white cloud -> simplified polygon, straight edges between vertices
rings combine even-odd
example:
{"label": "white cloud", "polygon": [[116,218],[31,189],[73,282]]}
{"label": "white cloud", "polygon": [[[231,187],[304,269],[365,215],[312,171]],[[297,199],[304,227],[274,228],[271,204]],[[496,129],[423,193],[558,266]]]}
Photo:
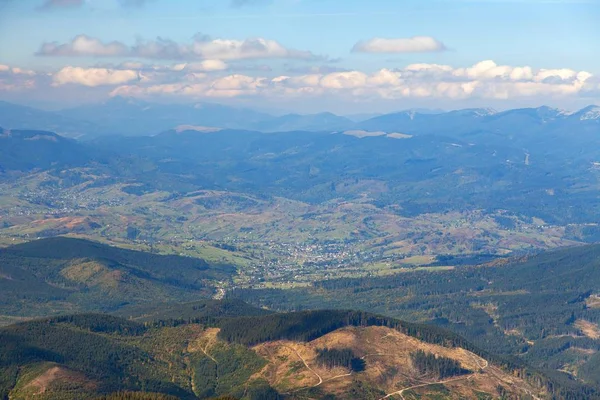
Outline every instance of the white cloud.
{"label": "white cloud", "polygon": [[268,86],[269,80],[266,78],[235,74],[214,79],[207,79],[207,74],[188,74],[185,82],[156,84],[147,86],[133,85],[120,86],[111,92],[111,96],[120,96],[145,97],[157,94],[182,96],[191,97],[208,97],[223,98],[257,94]]}
{"label": "white cloud", "polygon": [[500,78],[505,79],[510,78],[513,68],[509,66],[499,66],[493,61],[487,60],[478,63],[469,68],[460,68],[453,71],[453,75],[459,77],[465,77],[471,79],[480,80]]}
{"label": "white cloud", "polygon": [[[146,67],[143,63],[130,61],[127,61],[120,64],[119,64],[118,68],[121,69],[130,69],[141,70],[146,68]],[[153,69],[152,66],[151,69]]]}
{"label": "white cloud", "polygon": [[111,95],[138,97],[169,96],[198,99],[209,98],[255,97],[278,101],[288,99],[322,99],[358,102],[384,99],[389,100],[432,99],[461,100],[475,99],[488,100],[512,100],[529,98],[544,103],[556,99],[600,96],[600,76],[595,76],[588,72],[564,68],[560,69],[537,69],[527,66],[500,65],[490,60],[485,60],[468,67],[456,67],[438,64],[412,64],[400,69],[382,69],[369,73],[357,70],[345,71],[330,71],[319,69],[306,69],[307,73],[272,75],[265,71],[254,71],[250,73],[232,73],[231,66],[219,59],[208,59],[186,63],[150,65],[128,61],[116,66],[100,65],[93,67],[67,66],[53,73],[42,73],[0,64],[0,91],[30,90],[36,88],[47,89],[50,84],[56,88],[69,84],[85,87],[110,86]]}
{"label": "white cloud", "polygon": [[196,35],[191,43],[179,43],[160,37],[154,40],[139,40],[134,46],[129,46],[121,42],[114,41],[105,43],[99,39],[83,35],[79,35],[69,42],[61,44],[56,42],[44,43],[36,54],[42,56],[83,56],[106,57],[128,57],[173,60],[224,60],[265,59],[273,58],[314,60],[324,58],[307,51],[303,51],[287,48],[277,41],[261,38],[254,38],[242,40],[224,39],[219,38],[213,39],[204,35]]}
{"label": "white cloud", "polygon": [[6,74],[23,75],[32,76],[36,75],[36,72],[32,70],[19,68],[20,67],[11,67],[7,65],[0,64],[0,73]]}
{"label": "white cloud", "polygon": [[320,82],[320,86],[327,89],[348,89],[362,87],[366,85],[368,76],[365,73],[357,71],[349,71],[347,72],[336,72],[325,75],[321,78]]}
{"label": "white cloud", "polygon": [[18,75],[25,75],[32,76],[36,75],[36,72],[32,70],[19,68],[20,67],[13,67],[11,70],[12,73]]}
{"label": "white cloud", "polygon": [[432,37],[426,36],[416,36],[409,38],[398,38],[394,39],[382,38],[373,38],[366,41],[361,41],[355,44],[352,50],[353,52],[374,53],[413,53],[438,52],[446,50],[445,44]]}
{"label": "white cloud", "polygon": [[62,44],[56,42],[46,43],[43,44],[37,54],[45,56],[86,56],[107,57],[126,56],[129,52],[128,46],[116,41],[105,43],[98,39],[84,35],[78,35],[70,42]]}
{"label": "white cloud", "polygon": [[600,99],[600,76],[586,76],[586,80],[585,78],[584,84],[581,91],[582,96],[589,97],[596,97]]}
{"label": "white cloud", "polygon": [[184,71],[197,72],[210,72],[226,70],[228,66],[225,62],[215,59],[210,59],[201,61],[189,63],[177,64],[171,68],[175,71]]}
{"label": "white cloud", "polygon": [[423,63],[419,64],[411,64],[404,68],[405,71],[411,71],[416,72],[420,71],[435,72],[448,72],[454,70],[451,66],[446,65],[432,64],[428,64]]}
{"label": "white cloud", "polygon": [[34,71],[17,67],[12,67],[8,65],[0,64],[0,92],[7,92],[8,91],[13,92],[33,89],[37,86],[36,77],[37,79],[36,72]]}
{"label": "white cloud", "polygon": [[139,72],[132,70],[119,70],[103,68],[85,68],[68,66],[63,68],[53,75],[53,85],[58,86],[71,83],[92,87],[106,85],[117,85],[140,79]]}
{"label": "white cloud", "polygon": [[31,80],[27,80],[19,82],[16,82],[3,79],[0,79],[0,92],[4,91],[11,92],[26,90],[33,89],[36,85],[35,81]]}
{"label": "white cloud", "polygon": [[535,75],[534,80],[539,82],[543,81],[548,78],[553,79],[551,78],[562,80],[566,80],[573,79],[578,74],[576,71],[569,69],[542,69]]}
{"label": "white cloud", "polygon": [[218,77],[202,73],[174,82],[144,85],[139,83],[119,87],[113,90],[112,95],[143,97],[161,94],[199,98],[208,97],[263,96],[267,98],[292,97],[339,96],[340,100],[407,99],[452,99],[459,100],[472,98],[489,99],[507,99],[531,97],[565,97],[582,95],[596,90],[597,82],[589,72],[564,69],[554,70],[535,70],[531,67],[499,65],[487,59],[467,68],[456,68],[447,65],[429,64],[412,64],[399,70],[383,69],[370,74],[359,71],[350,71],[296,75],[284,75],[272,77],[258,77],[236,74]]}
{"label": "white cloud", "polygon": [[396,86],[400,84],[401,74],[388,69],[383,69],[368,77],[368,84],[375,86]]}

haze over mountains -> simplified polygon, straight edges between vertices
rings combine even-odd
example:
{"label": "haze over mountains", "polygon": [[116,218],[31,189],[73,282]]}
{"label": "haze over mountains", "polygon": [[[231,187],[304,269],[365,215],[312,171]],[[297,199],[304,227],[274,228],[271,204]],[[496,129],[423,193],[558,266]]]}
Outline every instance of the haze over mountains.
{"label": "haze over mountains", "polygon": [[541,131],[566,130],[573,132],[586,132],[600,124],[600,107],[591,105],[573,113],[547,107],[520,109],[497,112],[491,109],[469,109],[446,112],[423,110],[411,110],[365,118],[370,116],[345,117],[326,112],[309,115],[291,114],[275,116],[253,110],[208,103],[186,104],[161,104],[120,97],[115,97],[103,103],[93,104],[57,111],[45,111],[0,101],[0,123],[4,128],[17,129],[48,130],[67,136],[88,138],[106,135],[152,135],[184,125],[232,129],[253,130],[266,132],[303,131],[341,131],[352,130],[383,131],[392,133],[457,135],[481,131],[505,132],[516,127],[523,132],[533,133]]}

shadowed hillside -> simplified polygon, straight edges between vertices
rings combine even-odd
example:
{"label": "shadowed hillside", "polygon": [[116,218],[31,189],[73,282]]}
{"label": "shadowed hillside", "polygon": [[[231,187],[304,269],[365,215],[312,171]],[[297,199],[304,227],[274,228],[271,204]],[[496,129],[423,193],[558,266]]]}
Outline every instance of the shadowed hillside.
{"label": "shadowed hillside", "polygon": [[[8,326],[0,329],[0,395],[14,399],[27,399],[43,393],[45,399],[73,399],[103,394],[105,399],[162,399],[161,394],[183,399],[203,399],[229,395],[233,398],[250,400],[324,398],[349,399],[353,398],[378,399],[393,393],[429,393],[446,392],[457,398],[479,399],[481,395],[496,396],[500,393],[516,396],[545,393],[545,389],[535,388],[516,375],[543,382],[543,377],[489,356],[482,357],[480,352],[461,338],[438,328],[411,324],[363,313],[327,311],[240,317],[242,313],[258,313],[243,304],[210,302],[202,304],[216,310],[216,314],[201,312],[207,323],[183,322],[175,307],[171,308],[171,320],[156,320],[142,324],[104,315],[92,314],[57,317]],[[258,325],[263,325],[266,336],[256,337]],[[250,342],[260,342],[254,346],[243,345]],[[181,310],[189,313],[189,304]],[[147,395],[133,392],[152,392]]]}
{"label": "shadowed hillside", "polygon": [[128,304],[154,303],[159,298],[164,301],[175,300],[190,300],[200,297],[211,297],[214,293],[214,286],[217,282],[229,280],[236,272],[234,267],[226,265],[215,265],[199,259],[170,255],[161,255],[118,248],[86,240],[58,237],[30,242],[0,250],[0,287],[3,293],[0,305],[3,315],[24,316],[63,313],[70,310],[115,310]]}

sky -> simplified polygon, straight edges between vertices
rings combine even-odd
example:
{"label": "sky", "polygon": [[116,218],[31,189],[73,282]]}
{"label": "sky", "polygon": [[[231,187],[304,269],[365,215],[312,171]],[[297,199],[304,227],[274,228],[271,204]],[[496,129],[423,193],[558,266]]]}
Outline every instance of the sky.
{"label": "sky", "polygon": [[410,108],[454,109],[471,107],[514,108],[546,105],[573,110],[600,102],[600,0],[142,0],[0,0],[0,99],[50,109],[106,101],[117,96],[167,103],[214,102],[274,111],[310,113],[324,111],[348,114],[387,112]]}

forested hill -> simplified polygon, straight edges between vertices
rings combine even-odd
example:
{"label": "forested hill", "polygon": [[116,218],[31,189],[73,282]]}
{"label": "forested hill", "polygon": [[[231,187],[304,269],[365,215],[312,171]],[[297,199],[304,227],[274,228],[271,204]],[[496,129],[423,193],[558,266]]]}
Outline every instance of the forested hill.
{"label": "forested hill", "polygon": [[161,255],[145,252],[128,250],[90,241],[63,237],[57,237],[21,244],[0,250],[0,289],[3,295],[0,299],[0,315],[28,317],[78,311],[114,311],[126,305],[153,303],[158,299],[165,301],[188,301],[214,295],[216,283],[230,280],[237,272],[234,266],[212,264],[200,259],[173,255]]}
{"label": "forested hill", "polygon": [[52,132],[43,131],[9,130],[0,127],[0,172],[7,170],[25,171],[38,168],[43,169],[53,167],[80,166],[89,162],[92,151],[76,141],[63,137]]}
{"label": "forested hill", "polygon": [[112,314],[143,323],[151,323],[169,326],[191,323],[205,323],[214,324],[224,318],[247,317],[257,317],[275,313],[272,311],[252,306],[240,300],[234,299],[215,300],[211,299],[203,299],[195,301],[183,303],[146,304],[127,306]]}
{"label": "forested hill", "polygon": [[[206,261],[195,258],[172,255],[163,255],[146,252],[125,249],[87,240],[65,237],[53,237],[19,244],[0,251],[4,253],[21,257],[51,259],[80,259],[87,258],[108,260],[126,265],[142,265],[149,270],[166,269],[166,266],[170,265],[177,269],[194,270],[210,270],[211,266]],[[231,267],[222,267],[227,273],[235,270]]]}
{"label": "forested hill", "polygon": [[[194,315],[189,306],[184,307],[185,317],[172,308],[171,318],[140,323],[106,315],[94,314],[55,317],[8,326],[0,329],[0,398],[27,399],[44,392],[45,399],[72,399],[102,395],[106,398],[144,398],[131,392],[153,392],[148,398],[161,398],[159,394],[170,395],[183,399],[206,398],[229,395],[236,399],[267,400],[303,398],[286,389],[291,384],[268,372],[272,368],[288,370],[302,390],[313,398],[325,398],[328,390],[327,384],[317,391],[306,372],[346,379],[336,383],[338,398],[379,398],[391,389],[370,377],[373,371],[385,366],[367,357],[372,351],[373,341],[381,341],[382,333],[391,340],[381,343],[389,353],[408,358],[419,356],[427,363],[407,363],[400,372],[409,376],[430,372],[433,388],[436,381],[456,374],[476,389],[485,382],[499,382],[497,376],[511,373],[516,386],[542,392],[551,390],[560,398],[580,398],[578,392],[567,392],[555,382],[523,365],[517,365],[480,351],[459,336],[439,328],[408,323],[367,313],[348,311],[320,311],[250,316],[239,316],[246,313],[261,314],[257,310],[234,301],[207,301],[196,304],[198,313]],[[339,365],[327,367],[322,361],[323,347],[333,354],[350,354],[354,360],[362,359],[360,368]],[[520,377],[540,385],[537,390]],[[494,373],[489,375],[485,369],[494,364]],[[286,357],[269,355],[289,352],[293,352]],[[591,389],[586,389],[585,396],[593,396]],[[343,337],[353,337],[345,346]],[[215,310],[216,314],[207,313],[207,308]],[[352,368],[350,373],[343,373],[344,368]],[[340,391],[340,384],[344,385],[344,396]],[[291,357],[302,360],[293,364]],[[503,386],[507,393],[514,389]],[[447,390],[465,390],[455,387]]]}
{"label": "forested hill", "polygon": [[415,271],[383,277],[334,279],[315,283],[313,287],[284,290],[238,290],[231,294],[251,303],[281,310],[313,309],[317,307],[340,308],[354,307],[393,316],[407,320],[440,325],[457,333],[486,350],[517,358],[529,364],[554,374],[572,373],[578,380],[600,386],[600,331],[598,327],[600,320],[600,245],[595,244],[568,248],[527,256],[495,261],[482,266],[463,266],[451,271]]}

